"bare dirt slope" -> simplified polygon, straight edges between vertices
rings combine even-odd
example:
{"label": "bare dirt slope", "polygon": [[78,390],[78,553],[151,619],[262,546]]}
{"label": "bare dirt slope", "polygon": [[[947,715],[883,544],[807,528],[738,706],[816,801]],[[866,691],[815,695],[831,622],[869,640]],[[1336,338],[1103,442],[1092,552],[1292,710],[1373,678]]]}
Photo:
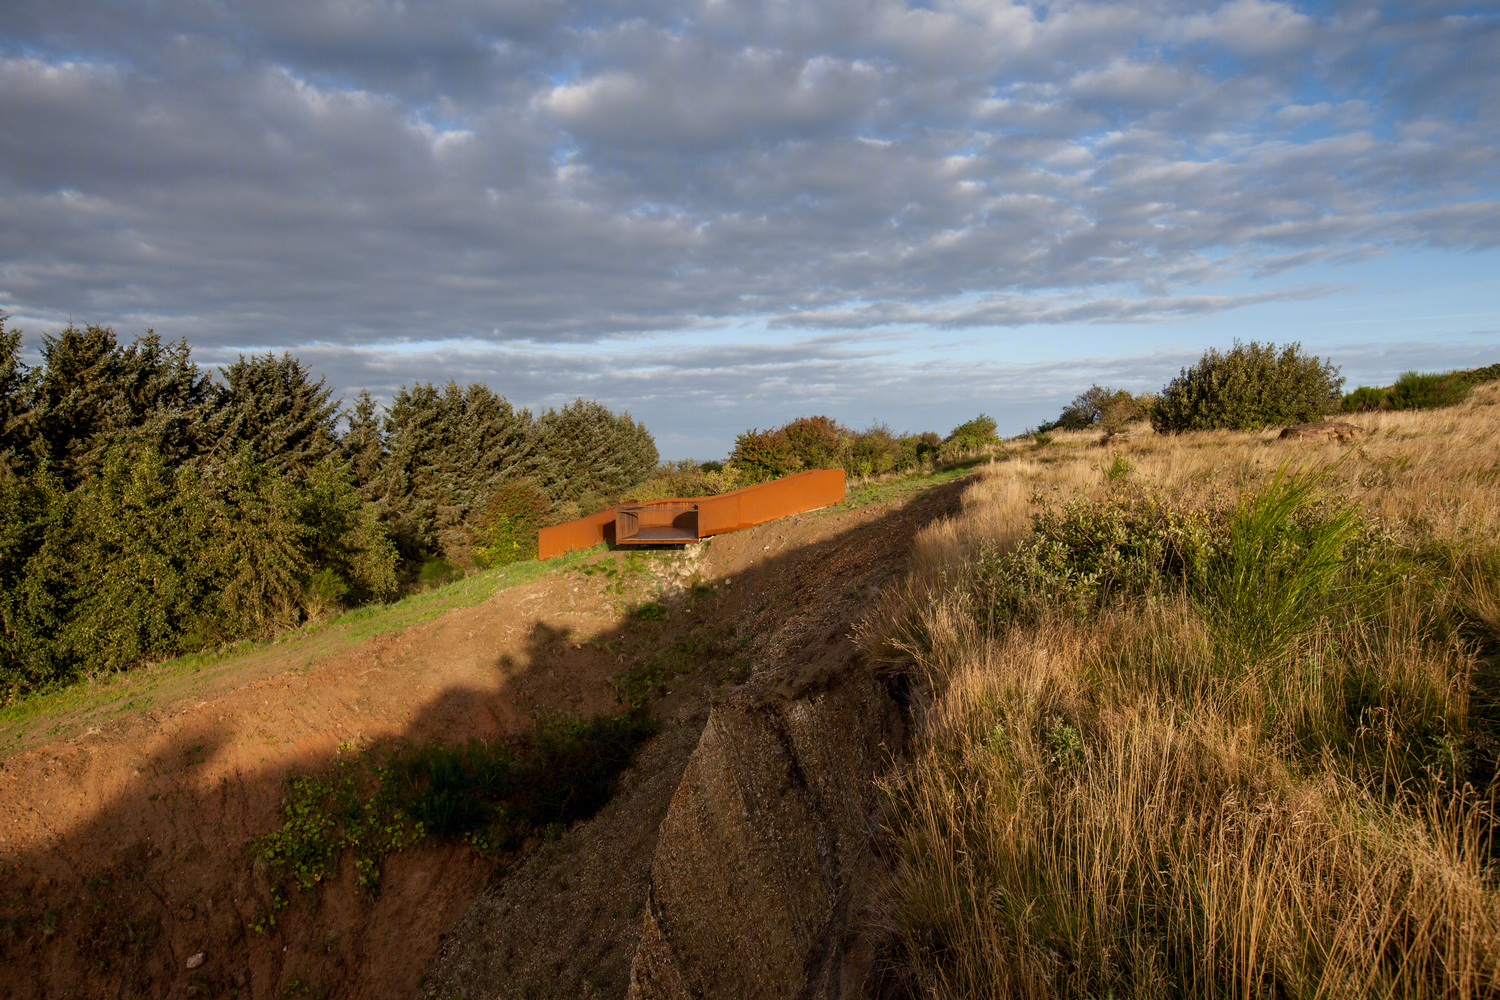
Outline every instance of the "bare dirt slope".
{"label": "bare dirt slope", "polygon": [[[212,685],[124,689],[125,710],[78,733],[47,738],[47,718],[32,720],[18,751],[0,759],[0,996],[289,996],[386,997],[421,993],[448,996],[624,995],[659,823],[713,698],[753,674],[753,663],[818,639],[823,670],[853,655],[847,636],[882,583],[900,571],[914,531],[956,507],[959,484],[907,499],[814,512],[714,540],[685,554],[609,552],[396,633],[367,639],[275,645],[215,667]],[[270,926],[270,882],[250,859],[253,841],[278,826],[286,776],[326,769],[344,746],[378,747],[431,738],[506,737],[529,728],[540,711],[590,716],[618,711],[619,690],[645,701],[665,723],[605,811],[502,871],[466,846],[424,846],[388,858],[377,894],[356,890],[349,867],[310,902],[294,899]],[[667,614],[630,615],[631,605],[659,596]]]}

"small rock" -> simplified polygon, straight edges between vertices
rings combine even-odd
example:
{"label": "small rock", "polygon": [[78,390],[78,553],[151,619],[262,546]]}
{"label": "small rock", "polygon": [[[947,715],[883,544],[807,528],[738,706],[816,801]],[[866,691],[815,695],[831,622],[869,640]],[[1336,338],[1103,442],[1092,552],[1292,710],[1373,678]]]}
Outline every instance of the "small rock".
{"label": "small rock", "polygon": [[1300,424],[1286,427],[1280,435],[1280,439],[1314,439],[1321,438],[1342,442],[1357,439],[1368,434],[1366,429],[1350,423],[1331,421],[1316,422]]}
{"label": "small rock", "polygon": [[190,970],[198,968],[202,966],[206,959],[206,952],[200,950],[186,959],[186,968]]}

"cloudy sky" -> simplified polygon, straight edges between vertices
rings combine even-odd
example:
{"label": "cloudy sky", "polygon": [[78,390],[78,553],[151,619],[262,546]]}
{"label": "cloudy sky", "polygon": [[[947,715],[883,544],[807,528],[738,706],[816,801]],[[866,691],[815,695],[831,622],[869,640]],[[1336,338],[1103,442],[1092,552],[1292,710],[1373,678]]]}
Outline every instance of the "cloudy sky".
{"label": "cloudy sky", "polygon": [[816,412],[856,425],[943,431],[984,410],[1009,433],[1043,421],[1090,382],[1155,390],[1208,347],[1243,339],[1296,340],[1341,365],[1352,384],[1387,382],[1409,367],[1430,370],[1500,361],[1500,18],[1496,3],[1396,0],[1385,4],[1162,0],[1129,3],[859,0],[454,0],[13,0],[0,6],[0,309],[26,331],[29,350],[72,319],[188,340],[201,364],[221,364],[241,352],[291,350],[346,393],[367,386],[379,396],[414,380],[481,382],[533,409],[591,396],[645,420],[666,458],[723,456],[738,431]]}

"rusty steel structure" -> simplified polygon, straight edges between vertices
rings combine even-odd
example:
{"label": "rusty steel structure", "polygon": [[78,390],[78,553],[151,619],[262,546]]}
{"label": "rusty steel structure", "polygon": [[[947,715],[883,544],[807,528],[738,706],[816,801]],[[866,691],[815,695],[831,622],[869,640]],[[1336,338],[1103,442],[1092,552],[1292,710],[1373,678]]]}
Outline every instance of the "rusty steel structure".
{"label": "rusty steel structure", "polygon": [[714,496],[623,503],[588,516],[540,530],[538,541],[538,558],[545,559],[606,542],[621,545],[648,544],[683,544],[840,502],[845,494],[844,472],[840,469],[817,469]]}

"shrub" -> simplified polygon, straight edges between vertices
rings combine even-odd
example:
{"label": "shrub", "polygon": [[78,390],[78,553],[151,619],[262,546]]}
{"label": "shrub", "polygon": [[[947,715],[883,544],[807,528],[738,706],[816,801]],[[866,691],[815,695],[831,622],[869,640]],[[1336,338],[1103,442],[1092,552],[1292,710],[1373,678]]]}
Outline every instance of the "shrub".
{"label": "shrub", "polygon": [[997,624],[1016,619],[1035,620],[1052,607],[1063,606],[1080,619],[1116,599],[1169,590],[1182,590],[1201,576],[1203,561],[1221,530],[1214,512],[1204,509],[1191,510],[1173,504],[1163,493],[1116,480],[1101,500],[1078,497],[1035,514],[1030,536],[1015,549],[991,551],[977,561],[971,588],[980,621],[993,630]]}
{"label": "shrub", "polygon": [[1362,386],[1344,396],[1341,408],[1344,412],[1350,413],[1368,412],[1390,408],[1390,390],[1386,388],[1381,388]]}
{"label": "shrub", "polygon": [[1041,426],[1039,430],[1080,430],[1099,424],[1108,432],[1115,433],[1127,423],[1144,415],[1146,399],[1139,398],[1126,390],[1113,390],[1095,384],[1075,398],[1061,413],[1056,420]]}
{"label": "shrub", "polygon": [[783,427],[781,433],[785,435],[796,461],[798,470],[834,467],[838,466],[844,430],[837,422],[825,415],[796,418]]}
{"label": "shrub", "polygon": [[1487,366],[1459,371],[1452,374],[1472,385],[1477,385],[1500,380],[1500,363]]}
{"label": "shrub", "polygon": [[1473,384],[1457,373],[1440,374],[1409,371],[1404,373],[1388,391],[1389,407],[1396,410],[1428,409],[1456,405],[1466,400]]}
{"label": "shrub", "polygon": [[776,430],[761,431],[754,429],[738,436],[730,460],[751,482],[760,482],[792,474],[801,470],[841,466],[842,447],[848,433],[831,418],[824,416],[799,417]]}
{"label": "shrub", "polygon": [[625,491],[625,499],[642,502],[666,499],[717,495],[738,488],[742,476],[738,467],[718,462],[698,464],[690,460],[663,463],[653,477]]}
{"label": "shrub", "polygon": [[899,461],[899,467],[904,469],[915,468],[925,463],[936,459],[941,449],[942,439],[934,432],[929,431],[921,434],[908,434],[900,438],[898,442],[901,450]]}
{"label": "shrub", "polygon": [[529,479],[510,479],[502,482],[493,490],[473,531],[472,547],[475,558],[483,566],[497,566],[537,557],[537,532],[544,525],[550,505],[547,495]]}
{"label": "shrub", "polygon": [[847,471],[855,475],[866,476],[879,475],[896,469],[903,459],[903,450],[899,441],[884,424],[874,424],[868,429],[849,438],[844,466]]}
{"label": "shrub", "polygon": [[532,736],[511,745],[474,739],[453,745],[431,741],[387,752],[342,752],[328,772],[290,776],[286,782],[282,826],[251,843],[251,854],[269,870],[275,909],[286,905],[288,888],[311,894],[338,875],[344,854],[352,854],[359,888],[377,889],[385,856],[428,840],[460,841],[485,851],[514,849],[549,830],[591,816],[609,801],[638,747],[660,729],[646,713],[582,720],[543,718]]}
{"label": "shrub", "polygon": [[427,589],[444,586],[457,580],[463,576],[463,571],[446,560],[440,557],[435,557],[424,562],[419,570],[418,579],[422,588]]}
{"label": "shrub", "polygon": [[940,454],[942,458],[949,460],[978,451],[987,446],[1000,443],[996,433],[997,424],[993,418],[982,413],[975,418],[956,427],[942,443]]}
{"label": "shrub", "polygon": [[1167,385],[1152,407],[1152,426],[1161,433],[1214,429],[1248,430],[1270,425],[1308,422],[1338,408],[1341,400],[1339,390],[1343,381],[1336,366],[1304,353],[1296,342],[1278,350],[1274,344],[1236,343],[1227,354],[1210,348],[1192,368],[1183,368],[1179,376]]}
{"label": "shrub", "polygon": [[743,471],[751,481],[757,482],[773,479],[790,474],[795,469],[796,457],[786,436],[777,430],[762,431],[753,429],[738,436],[730,458],[732,464]]}
{"label": "shrub", "polygon": [[[1017,547],[981,558],[973,583],[977,613],[992,630],[996,621],[1031,620],[1060,605],[1081,619],[1117,599],[1175,592],[1188,594],[1200,603],[1222,642],[1256,658],[1275,656],[1312,627],[1334,602],[1362,604],[1370,597],[1345,588],[1340,579],[1370,529],[1351,506],[1332,503],[1322,490],[1327,472],[1291,472],[1281,468],[1263,488],[1229,506],[1218,503],[1187,505],[1113,475],[1102,499],[1078,497],[1035,514],[1030,537]],[[1366,589],[1379,587],[1380,574],[1366,568]]]}

